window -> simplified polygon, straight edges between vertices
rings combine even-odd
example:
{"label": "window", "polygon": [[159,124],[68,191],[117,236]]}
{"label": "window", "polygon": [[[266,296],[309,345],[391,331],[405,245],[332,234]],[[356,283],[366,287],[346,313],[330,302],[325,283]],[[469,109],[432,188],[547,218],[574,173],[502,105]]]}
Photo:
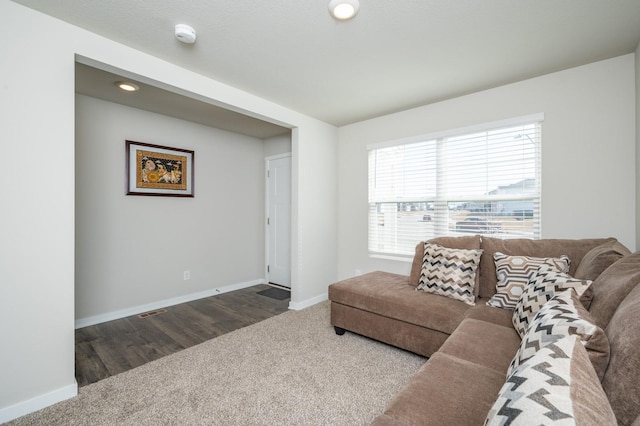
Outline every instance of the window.
{"label": "window", "polygon": [[417,242],[444,235],[454,236],[479,234],[505,238],[540,238],[540,155],[542,114],[413,140],[378,144],[369,148],[369,251],[370,255],[412,256]]}

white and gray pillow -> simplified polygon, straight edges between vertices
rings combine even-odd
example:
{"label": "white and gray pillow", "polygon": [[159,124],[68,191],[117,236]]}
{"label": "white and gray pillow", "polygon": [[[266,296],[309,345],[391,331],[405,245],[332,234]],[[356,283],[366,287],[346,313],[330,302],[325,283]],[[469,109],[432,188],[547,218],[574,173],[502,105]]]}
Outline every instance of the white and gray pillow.
{"label": "white and gray pillow", "polygon": [[477,270],[483,250],[479,249],[457,249],[447,248],[434,243],[425,242],[424,249],[423,263],[419,283],[416,289],[422,291],[447,297],[458,300],[470,305],[475,305],[474,287]]}
{"label": "white and gray pillow", "polygon": [[559,272],[563,272],[567,273],[569,271],[570,261],[569,257],[564,255],[558,258],[544,258],[525,256],[519,256],[507,255],[500,252],[495,252],[494,257],[497,278],[496,293],[487,301],[487,305],[505,309],[514,309],[518,301],[528,284],[531,278],[543,264],[549,264]]}
{"label": "white and gray pillow", "polygon": [[604,376],[610,355],[610,347],[608,339],[603,330],[595,324],[589,312],[582,306],[574,289],[569,289],[558,294],[543,306],[535,316],[527,330],[515,355],[507,371],[508,377],[521,364],[533,356],[541,349],[569,335],[576,335],[587,350],[589,358],[597,375],[600,379]]}
{"label": "white and gray pillow", "polygon": [[[556,425],[617,425],[616,418],[601,385],[592,368],[585,350],[577,335],[569,335],[548,345],[515,369],[503,386],[485,421],[485,425]],[[588,393],[582,390],[589,389]]]}
{"label": "white and gray pillow", "polygon": [[541,265],[537,272],[533,275],[515,307],[512,319],[514,327],[522,339],[530,323],[541,308],[558,293],[565,291],[572,288],[576,291],[577,295],[581,297],[589,291],[592,281],[573,278],[566,273],[558,272],[553,265],[547,263]]}

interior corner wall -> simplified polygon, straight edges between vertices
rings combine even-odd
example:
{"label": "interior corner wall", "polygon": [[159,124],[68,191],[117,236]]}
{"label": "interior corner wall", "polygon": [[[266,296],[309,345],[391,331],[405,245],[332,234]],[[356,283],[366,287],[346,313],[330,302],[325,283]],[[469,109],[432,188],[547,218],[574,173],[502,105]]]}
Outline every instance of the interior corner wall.
{"label": "interior corner wall", "polygon": [[[262,140],[77,94],[76,99],[76,320],[104,316],[116,311],[128,311],[137,307],[209,291],[228,286],[249,286],[264,280],[264,203],[263,144]],[[194,198],[125,195],[125,140],[129,140],[190,150],[194,151]],[[190,280],[183,280],[183,271],[190,271]]]}
{"label": "interior corner wall", "polygon": [[640,250],[640,42],[635,52],[635,78],[636,108],[635,112],[636,128],[636,250]]}
{"label": "interior corner wall", "polygon": [[616,237],[631,249],[636,248],[636,105],[634,85],[634,54],[619,57],[547,75],[339,128],[339,270],[339,278],[352,277],[357,269],[364,273],[376,269],[408,275],[411,263],[369,257],[367,247],[367,181],[367,144],[411,137],[537,113],[545,114],[542,129],[542,238]]}
{"label": "interior corner wall", "polygon": [[4,350],[0,352],[0,423],[71,397],[77,393],[74,372],[74,215],[75,208],[74,65],[78,58],[126,71],[147,81],[160,82],[163,88],[197,95],[200,99],[293,129],[292,136],[293,189],[292,196],[292,300],[302,305],[326,296],[327,285],[337,279],[337,184],[337,129],[333,126],[61,21],[10,1],[2,1],[0,7],[5,33],[24,36],[0,38],[0,67],[3,78],[0,84],[0,139],[5,157],[4,175],[12,178],[0,180],[4,209],[0,229],[3,241],[0,251],[0,331]]}

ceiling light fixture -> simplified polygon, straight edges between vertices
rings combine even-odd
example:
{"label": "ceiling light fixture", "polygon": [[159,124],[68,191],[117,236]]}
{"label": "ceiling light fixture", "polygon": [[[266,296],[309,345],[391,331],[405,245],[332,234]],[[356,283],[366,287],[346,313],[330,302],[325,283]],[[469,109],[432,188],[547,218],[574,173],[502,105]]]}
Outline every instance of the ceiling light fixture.
{"label": "ceiling light fixture", "polygon": [[120,89],[127,92],[134,92],[139,90],[139,86],[133,83],[124,81],[119,81],[114,84]]}
{"label": "ceiling light fixture", "polygon": [[359,0],[331,0],[329,3],[329,10],[331,14],[335,19],[342,20],[347,20],[352,18],[358,13],[359,9]]}
{"label": "ceiling light fixture", "polygon": [[188,25],[183,24],[179,24],[175,26],[175,35],[177,39],[183,43],[189,44],[193,44],[196,40],[196,34],[195,29]]}

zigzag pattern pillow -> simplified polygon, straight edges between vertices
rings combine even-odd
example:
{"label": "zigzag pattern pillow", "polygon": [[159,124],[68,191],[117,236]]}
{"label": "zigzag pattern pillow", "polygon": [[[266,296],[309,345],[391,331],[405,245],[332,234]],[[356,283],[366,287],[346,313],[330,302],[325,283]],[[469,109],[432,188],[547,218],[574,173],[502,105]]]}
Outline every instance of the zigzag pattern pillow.
{"label": "zigzag pattern pillow", "polygon": [[529,282],[532,275],[545,263],[554,266],[557,271],[566,273],[569,271],[570,261],[569,257],[564,255],[559,258],[542,258],[526,256],[510,256],[499,252],[495,252],[494,257],[497,279],[496,292],[486,304],[490,306],[506,309],[514,309],[519,299]]}
{"label": "zigzag pattern pillow", "polygon": [[534,356],[516,369],[503,386],[485,421],[485,425],[568,425],[616,425],[617,421],[607,398],[587,358],[584,348],[578,342],[577,336],[567,336],[538,351]]}
{"label": "zigzag pattern pillow", "polygon": [[475,302],[474,290],[476,273],[483,250],[457,249],[446,248],[437,244],[425,242],[422,270],[417,290],[452,298],[473,306]]}
{"label": "zigzag pattern pillow", "polygon": [[530,322],[542,307],[546,303],[550,300],[558,293],[573,288],[579,296],[583,296],[590,288],[592,281],[576,279],[564,273],[557,272],[554,266],[547,264],[543,264],[537,272],[531,279],[524,292],[517,303],[512,318],[512,322],[516,330],[522,338],[525,334]]}
{"label": "zigzag pattern pillow", "polygon": [[540,349],[569,335],[576,335],[587,350],[589,358],[599,378],[602,378],[608,364],[610,355],[610,347],[608,339],[603,330],[595,324],[590,314],[582,305],[573,289],[569,289],[557,295],[543,306],[533,319],[523,338],[522,342],[507,371],[507,376],[511,375],[518,366],[533,356]]}

